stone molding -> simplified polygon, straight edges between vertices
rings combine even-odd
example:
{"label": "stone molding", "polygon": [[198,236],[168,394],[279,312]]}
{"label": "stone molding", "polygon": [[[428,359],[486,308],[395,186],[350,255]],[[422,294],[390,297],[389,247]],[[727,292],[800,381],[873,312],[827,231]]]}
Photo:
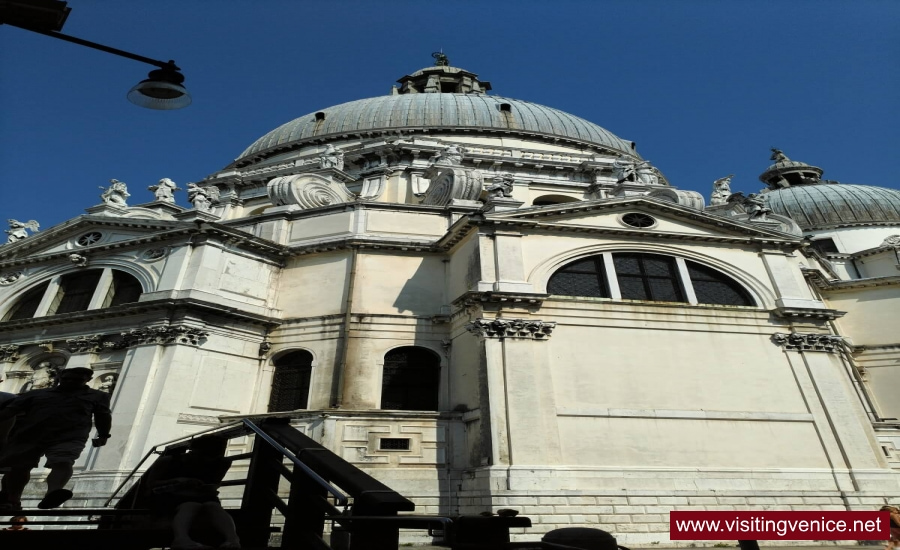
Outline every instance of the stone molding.
{"label": "stone molding", "polygon": [[556,322],[551,322],[538,320],[498,318],[500,319],[476,319],[466,325],[465,329],[481,338],[521,338],[537,340],[547,340],[556,326]]}
{"label": "stone molding", "polygon": [[772,335],[772,341],[786,350],[837,352],[845,345],[845,341],[843,337],[830,334],[808,333],[785,333],[777,332]]}
{"label": "stone molding", "polygon": [[0,346],[0,362],[14,362],[18,360],[23,349],[30,346],[37,346],[42,347],[49,351],[55,349],[64,349],[73,354],[88,353],[97,353],[107,350],[119,350],[134,346],[147,344],[166,345],[180,344],[198,346],[208,337],[209,333],[203,329],[182,324],[151,327],[142,327],[125,331],[119,333],[84,335],[73,338],[66,339],[62,342],[33,342],[4,345]]}

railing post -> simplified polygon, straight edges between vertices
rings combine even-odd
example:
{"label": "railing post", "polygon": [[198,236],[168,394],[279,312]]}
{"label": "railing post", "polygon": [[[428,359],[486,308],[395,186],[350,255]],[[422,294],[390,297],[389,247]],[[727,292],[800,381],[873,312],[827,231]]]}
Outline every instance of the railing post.
{"label": "railing post", "polygon": [[317,500],[324,500],[327,494],[326,490],[320,486],[311,482],[302,470],[295,466],[292,474],[288,505],[288,511],[286,515],[281,544],[282,548],[308,548],[321,541],[324,532],[325,516],[324,510],[315,504]]}
{"label": "railing post", "polygon": [[241,505],[241,510],[238,527],[238,533],[245,547],[268,547],[273,506],[272,495],[277,493],[281,472],[282,455],[260,438],[255,438],[244,492]]}
{"label": "railing post", "polygon": [[[381,523],[363,520],[358,522],[354,521],[350,523],[351,532],[349,550],[397,550],[399,543],[399,528],[396,523],[387,522]],[[352,515],[365,516],[381,516],[388,517],[397,515],[396,511],[386,510],[382,507],[377,505],[369,505],[363,502],[355,502]]]}

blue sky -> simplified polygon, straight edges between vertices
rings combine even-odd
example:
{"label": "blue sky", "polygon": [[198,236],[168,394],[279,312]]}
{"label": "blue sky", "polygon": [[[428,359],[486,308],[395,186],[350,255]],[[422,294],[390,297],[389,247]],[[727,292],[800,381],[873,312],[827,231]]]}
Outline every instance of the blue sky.
{"label": "blue sky", "polygon": [[[72,12],[62,32],[158,59],[174,59],[183,70],[194,104],[180,111],[162,112],[138,108],[127,102],[124,94],[153,67],[7,26],[0,27],[0,218],[36,219],[45,230],[99,203],[99,188],[113,178],[128,182],[132,205],[153,200],[146,187],[167,176],[183,187],[225,167],[257,138],[290,119],[347,101],[386,94],[397,78],[433,63],[430,53],[443,48],[453,65],[470,70],[493,84],[493,93],[543,104],[580,116],[638,144],[638,152],[658,166],[675,187],[709,193],[712,180],[734,172],[733,190],[752,192],[762,187],[756,177],[769,165],[769,146],[781,147],[789,157],[822,167],[828,180],[900,188],[895,166],[900,148],[898,103],[900,79],[900,2],[893,0],[723,1],[416,1],[350,2],[165,0],[143,1],[69,0]],[[177,202],[187,205],[183,190]]]}

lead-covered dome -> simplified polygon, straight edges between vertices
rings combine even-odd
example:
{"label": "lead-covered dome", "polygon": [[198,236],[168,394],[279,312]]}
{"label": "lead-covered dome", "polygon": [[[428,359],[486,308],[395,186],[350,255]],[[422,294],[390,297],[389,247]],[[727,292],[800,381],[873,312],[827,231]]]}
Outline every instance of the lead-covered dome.
{"label": "lead-covered dome", "polygon": [[781,150],[773,149],[772,160],[776,161],[760,176],[760,180],[768,185],[769,190],[765,191],[768,205],[774,213],[791,217],[803,229],[808,230],[865,225],[900,224],[900,191],[892,189],[862,185],[846,184],[820,179],[824,172],[821,168],[787,158]]}
{"label": "lead-covered dome", "polygon": [[322,109],[297,118],[271,131],[254,142],[234,162],[238,168],[300,146],[308,141],[333,139],[361,133],[384,131],[427,131],[431,130],[500,132],[534,136],[580,143],[638,158],[632,142],[620,138],[596,124],[562,111],[527,101],[484,94],[491,84],[477,80],[477,75],[456,67],[436,66],[422,69],[400,79],[401,87],[393,89],[392,95],[357,100]]}
{"label": "lead-covered dome", "polygon": [[900,191],[885,188],[850,184],[815,185],[793,186],[766,193],[768,204],[774,213],[789,216],[803,229],[813,229],[859,225],[880,224],[900,224]]}

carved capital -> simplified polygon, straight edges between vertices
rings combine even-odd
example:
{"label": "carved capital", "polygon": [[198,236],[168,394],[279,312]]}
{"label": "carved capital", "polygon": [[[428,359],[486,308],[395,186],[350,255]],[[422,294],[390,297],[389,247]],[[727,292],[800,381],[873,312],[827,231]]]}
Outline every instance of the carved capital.
{"label": "carved capital", "polygon": [[548,322],[537,320],[499,318],[501,319],[476,319],[465,326],[466,330],[482,338],[519,338],[539,340],[547,340],[556,326],[556,322]]}
{"label": "carved capital", "polygon": [[120,333],[121,340],[116,343],[111,343],[110,347],[117,349],[146,344],[159,344],[164,345],[177,344],[200,345],[201,341],[208,337],[208,332],[198,328],[185,325],[166,325],[154,327],[142,327]]}
{"label": "carved capital", "polygon": [[0,362],[13,362],[18,360],[19,356],[22,346],[15,344],[10,344],[6,345],[0,345]]}
{"label": "carved capital", "polygon": [[82,336],[75,338],[65,340],[66,347],[73,353],[96,353],[102,350],[104,347],[101,342],[101,335],[91,335],[89,336]]}
{"label": "carved capital", "polygon": [[777,332],[772,335],[772,341],[787,350],[804,351],[815,351],[834,352],[839,351],[842,346],[846,344],[843,337],[829,334],[807,333],[785,333]]}

